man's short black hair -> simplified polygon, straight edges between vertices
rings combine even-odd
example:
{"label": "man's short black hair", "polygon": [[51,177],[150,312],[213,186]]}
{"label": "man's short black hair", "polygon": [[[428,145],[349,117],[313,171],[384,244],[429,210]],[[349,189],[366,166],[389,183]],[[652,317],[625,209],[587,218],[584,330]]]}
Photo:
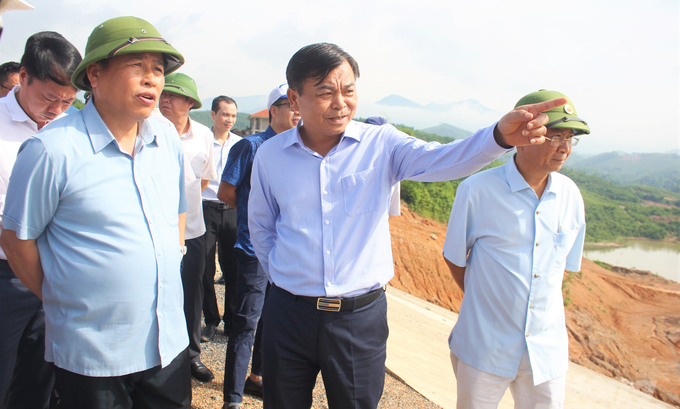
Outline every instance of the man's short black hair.
{"label": "man's short black hair", "polygon": [[302,94],[302,86],[304,81],[309,78],[317,80],[316,85],[320,84],[328,75],[332,71],[346,61],[351,67],[353,71],[355,79],[359,78],[360,74],[358,65],[355,59],[335,44],[327,43],[318,43],[303,47],[297,52],[293,56],[290,60],[286,72],[286,76],[289,87],[295,90],[298,94]]}
{"label": "man's short black hair", "polygon": [[50,80],[62,86],[71,85],[71,77],[83,58],[75,47],[59,33],[48,31],[37,33],[28,38],[21,61],[21,65],[26,71],[29,77],[29,83],[34,77],[42,82]]}
{"label": "man's short black hair", "polygon": [[0,66],[0,83],[5,83],[10,75],[19,73],[21,65],[16,62],[11,61],[4,63]]}
{"label": "man's short black hair", "polygon": [[238,110],[238,105],[237,105],[235,100],[227,96],[222,95],[215,98],[212,103],[212,109],[211,107],[212,112],[216,113],[219,112],[221,102],[224,102],[228,104],[234,104]]}

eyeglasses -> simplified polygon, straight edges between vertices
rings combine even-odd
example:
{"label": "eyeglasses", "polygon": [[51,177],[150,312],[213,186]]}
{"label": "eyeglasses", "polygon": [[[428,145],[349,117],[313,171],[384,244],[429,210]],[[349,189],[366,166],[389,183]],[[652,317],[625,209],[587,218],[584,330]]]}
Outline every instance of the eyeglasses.
{"label": "eyeglasses", "polygon": [[13,90],[11,89],[13,88],[9,88],[1,84],[0,83],[0,87],[9,91]]}
{"label": "eyeglasses", "polygon": [[286,106],[290,107],[290,103],[288,102],[285,103],[275,104],[272,105],[278,107],[282,106]]}
{"label": "eyeglasses", "polygon": [[559,146],[566,142],[572,146],[576,146],[579,142],[580,140],[581,139],[575,136],[566,136],[568,137],[558,136],[550,137],[544,136],[545,139],[551,141],[551,145],[554,146]]}

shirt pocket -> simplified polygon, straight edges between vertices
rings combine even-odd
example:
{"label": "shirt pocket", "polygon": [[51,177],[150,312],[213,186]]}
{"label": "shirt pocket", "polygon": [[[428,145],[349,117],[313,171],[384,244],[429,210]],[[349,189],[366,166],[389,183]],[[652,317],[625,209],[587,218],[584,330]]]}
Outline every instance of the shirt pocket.
{"label": "shirt pocket", "polygon": [[379,207],[380,201],[380,187],[377,169],[373,168],[344,177],[341,179],[343,191],[345,211],[349,216],[355,216],[374,211]]}
{"label": "shirt pocket", "polygon": [[553,237],[554,249],[554,260],[561,263],[565,260],[572,248],[579,232],[579,229],[575,229],[571,230],[563,230],[559,233],[555,233]]}
{"label": "shirt pocket", "polygon": [[179,183],[177,179],[172,177],[169,175],[153,175],[152,179],[159,203],[158,205],[161,209],[167,223],[172,226],[178,225],[179,221],[178,217],[179,205]]}

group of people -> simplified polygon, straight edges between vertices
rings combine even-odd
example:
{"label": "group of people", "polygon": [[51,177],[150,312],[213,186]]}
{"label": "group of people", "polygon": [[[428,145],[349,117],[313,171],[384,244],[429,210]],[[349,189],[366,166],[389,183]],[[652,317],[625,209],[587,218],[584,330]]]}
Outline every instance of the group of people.
{"label": "group of people", "polygon": [[[121,16],[99,24],[88,38],[84,58],[67,39],[54,32],[39,32],[28,39],[15,81],[0,75],[10,94],[0,99],[0,225],[0,296],[4,306],[0,321],[0,407],[46,408],[58,400],[62,408],[190,408],[192,377],[207,383],[215,376],[200,360],[200,341],[211,341],[220,322],[214,288],[215,252],[225,277],[224,332],[228,336],[224,383],[224,408],[239,408],[245,392],[263,395],[264,408],[310,408],[317,375],[321,371],[331,408],[376,408],[383,392],[387,334],[385,286],[394,275],[387,215],[400,180],[445,181],[468,176],[517,146],[517,153],[507,164],[468,178],[458,189],[443,251],[454,278],[465,294],[459,320],[450,337],[451,358],[458,383],[458,408],[493,408],[509,386],[519,408],[562,407],[567,363],[567,338],[560,292],[563,269],[579,270],[585,230],[583,203],[575,184],[557,172],[588,127],[563,94],[542,90],[528,95],[496,123],[465,139],[443,145],[417,140],[382,122],[356,123],[358,63],[334,43],[318,43],[302,47],[288,62],[285,84],[273,88],[267,103],[270,125],[264,132],[242,138],[231,132],[238,108],[233,98],[217,96],[211,106],[212,129],[190,119],[189,112],[202,106],[194,79],[178,71],[185,59],[147,20]],[[90,96],[82,110],[64,116],[80,89]]]}

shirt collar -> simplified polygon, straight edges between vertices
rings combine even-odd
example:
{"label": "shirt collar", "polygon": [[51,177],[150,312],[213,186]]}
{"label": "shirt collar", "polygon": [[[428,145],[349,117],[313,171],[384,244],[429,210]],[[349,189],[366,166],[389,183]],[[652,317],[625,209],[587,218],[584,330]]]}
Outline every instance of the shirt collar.
{"label": "shirt collar", "polygon": [[[505,166],[506,176],[508,183],[513,193],[522,190],[531,188],[517,169],[515,161],[515,155],[507,162]],[[548,179],[546,187],[542,196],[544,196],[548,193],[552,193],[552,187],[554,178],[552,178],[552,173],[548,175]]]}
{"label": "shirt collar", "polygon": [[191,120],[192,119],[188,118],[189,129],[186,132],[181,135],[180,136],[181,139],[191,139],[193,136],[193,129],[191,124]]}
{"label": "shirt collar", "polygon": [[[232,137],[237,136],[239,135],[237,135],[230,131],[229,130],[229,135],[226,142],[225,141],[225,145],[230,141]],[[225,146],[221,144],[214,138],[214,132],[213,134],[213,146],[215,147],[219,146],[220,147]],[[213,131],[213,127],[210,127],[211,132]]]}
{"label": "shirt collar", "polygon": [[507,162],[505,166],[506,176],[508,183],[513,193],[522,190],[526,189],[530,189],[530,187],[518,170],[516,166],[514,154],[513,157]]}
{"label": "shirt collar", "polygon": [[20,122],[28,122],[34,126],[37,131],[37,125],[26,113],[21,107],[18,102],[16,98],[16,93],[21,89],[21,85],[17,85],[10,91],[6,97],[7,101],[7,108],[10,114],[13,121]]}
{"label": "shirt collar", "polygon": [[[285,142],[282,147],[285,148],[294,144],[297,143],[301,146],[305,146],[301,138],[299,130],[303,124],[303,120],[301,119],[296,126],[290,130]],[[361,141],[361,133],[359,127],[356,122],[352,120],[347,126],[338,144],[339,145],[345,137],[348,137],[356,140],[357,141]]]}
{"label": "shirt collar", "polygon": [[[92,98],[81,111],[86,128],[93,148],[95,152],[99,152],[109,144],[116,140],[102,119],[92,101]],[[156,131],[151,124],[148,118],[141,122],[139,134],[143,144],[148,145],[156,141]]]}

